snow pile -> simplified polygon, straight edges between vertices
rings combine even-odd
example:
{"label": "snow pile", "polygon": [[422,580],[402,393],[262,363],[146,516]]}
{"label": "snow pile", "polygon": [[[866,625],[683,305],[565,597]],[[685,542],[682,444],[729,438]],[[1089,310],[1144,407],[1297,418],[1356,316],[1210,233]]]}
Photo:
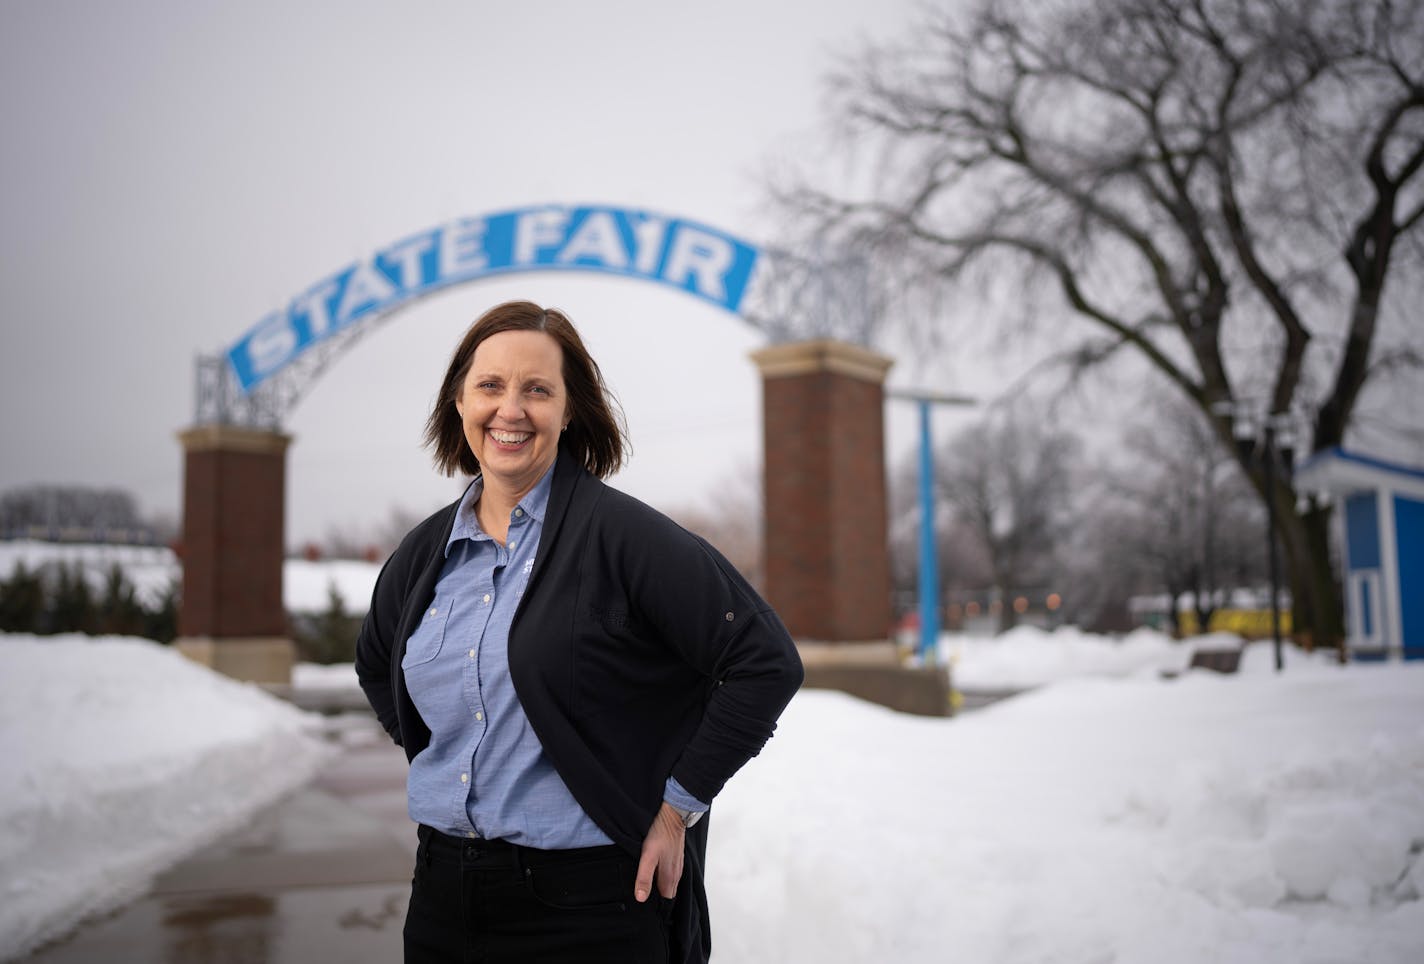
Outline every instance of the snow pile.
{"label": "snow pile", "polygon": [[981,961],[1026,962],[1403,962],[1424,961],[1424,666],[1394,664],[1232,677],[1201,672],[1171,682],[1150,678],[1065,681],[952,720],[911,719],[836,693],[806,691],[795,699],[764,754],[728,785],[714,809],[708,871],[718,958],[741,962]]}
{"label": "snow pile", "polygon": [[[1153,675],[1184,670],[1191,658],[1193,645],[1180,643],[1163,633],[1142,628],[1120,639],[1085,633],[1068,625],[1051,632],[1030,626],[1019,626],[1001,635],[989,637],[950,635],[941,636],[940,653],[950,664],[954,687],[965,690],[1023,690],[1070,677]],[[1240,647],[1240,638],[1232,637],[1235,647]]]}
{"label": "snow pile", "polygon": [[[1224,633],[1207,634],[1179,641],[1166,634],[1144,627],[1118,638],[1087,633],[1068,625],[1049,631],[1031,626],[1019,626],[999,636],[944,634],[940,637],[939,655],[949,666],[954,687],[964,691],[1012,691],[1029,689],[1060,680],[1085,677],[1154,677],[1184,673],[1195,650],[1243,649],[1240,673],[1274,672],[1273,646],[1269,640],[1245,644],[1240,636]],[[1286,666],[1329,665],[1336,659],[1334,652],[1307,654],[1288,644],[1283,648]]]}
{"label": "snow pile", "polygon": [[64,932],[84,917],[109,910],[143,894],[156,874],[217,836],[238,827],[255,812],[307,781],[328,757],[310,718],[252,686],[222,677],[157,644],[130,638],[0,636],[0,787],[0,957],[18,955]]}

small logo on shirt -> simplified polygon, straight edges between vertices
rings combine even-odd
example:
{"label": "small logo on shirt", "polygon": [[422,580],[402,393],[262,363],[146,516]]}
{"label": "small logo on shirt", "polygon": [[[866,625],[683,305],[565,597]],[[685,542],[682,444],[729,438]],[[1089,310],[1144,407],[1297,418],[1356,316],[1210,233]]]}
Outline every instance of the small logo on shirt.
{"label": "small logo on shirt", "polygon": [[531,573],[535,562],[535,559],[531,557],[525,563],[522,570],[524,575],[527,576]]}

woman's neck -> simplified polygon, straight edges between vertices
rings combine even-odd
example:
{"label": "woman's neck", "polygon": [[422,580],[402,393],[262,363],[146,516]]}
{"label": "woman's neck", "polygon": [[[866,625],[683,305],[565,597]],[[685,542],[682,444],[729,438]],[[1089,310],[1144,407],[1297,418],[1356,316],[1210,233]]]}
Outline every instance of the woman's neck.
{"label": "woman's neck", "polygon": [[534,486],[518,488],[504,484],[497,480],[485,475],[480,497],[475,506],[477,518],[481,529],[502,545],[506,543],[511,514],[520,501]]}

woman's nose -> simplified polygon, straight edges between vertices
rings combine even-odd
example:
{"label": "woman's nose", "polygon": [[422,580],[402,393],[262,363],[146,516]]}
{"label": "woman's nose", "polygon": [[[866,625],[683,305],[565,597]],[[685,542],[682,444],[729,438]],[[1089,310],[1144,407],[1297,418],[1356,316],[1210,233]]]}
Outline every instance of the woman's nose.
{"label": "woman's nose", "polygon": [[523,418],[523,409],[521,395],[516,391],[506,391],[501,395],[498,410],[498,415],[505,420],[517,421]]}

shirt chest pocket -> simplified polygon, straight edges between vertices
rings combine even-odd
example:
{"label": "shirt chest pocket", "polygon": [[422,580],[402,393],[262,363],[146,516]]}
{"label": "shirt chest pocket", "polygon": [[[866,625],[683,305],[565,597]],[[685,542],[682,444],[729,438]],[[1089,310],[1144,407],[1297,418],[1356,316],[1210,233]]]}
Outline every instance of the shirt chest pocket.
{"label": "shirt chest pocket", "polygon": [[452,606],[450,598],[437,597],[426,610],[421,622],[407,642],[401,665],[405,669],[431,661],[438,655],[442,648]]}

